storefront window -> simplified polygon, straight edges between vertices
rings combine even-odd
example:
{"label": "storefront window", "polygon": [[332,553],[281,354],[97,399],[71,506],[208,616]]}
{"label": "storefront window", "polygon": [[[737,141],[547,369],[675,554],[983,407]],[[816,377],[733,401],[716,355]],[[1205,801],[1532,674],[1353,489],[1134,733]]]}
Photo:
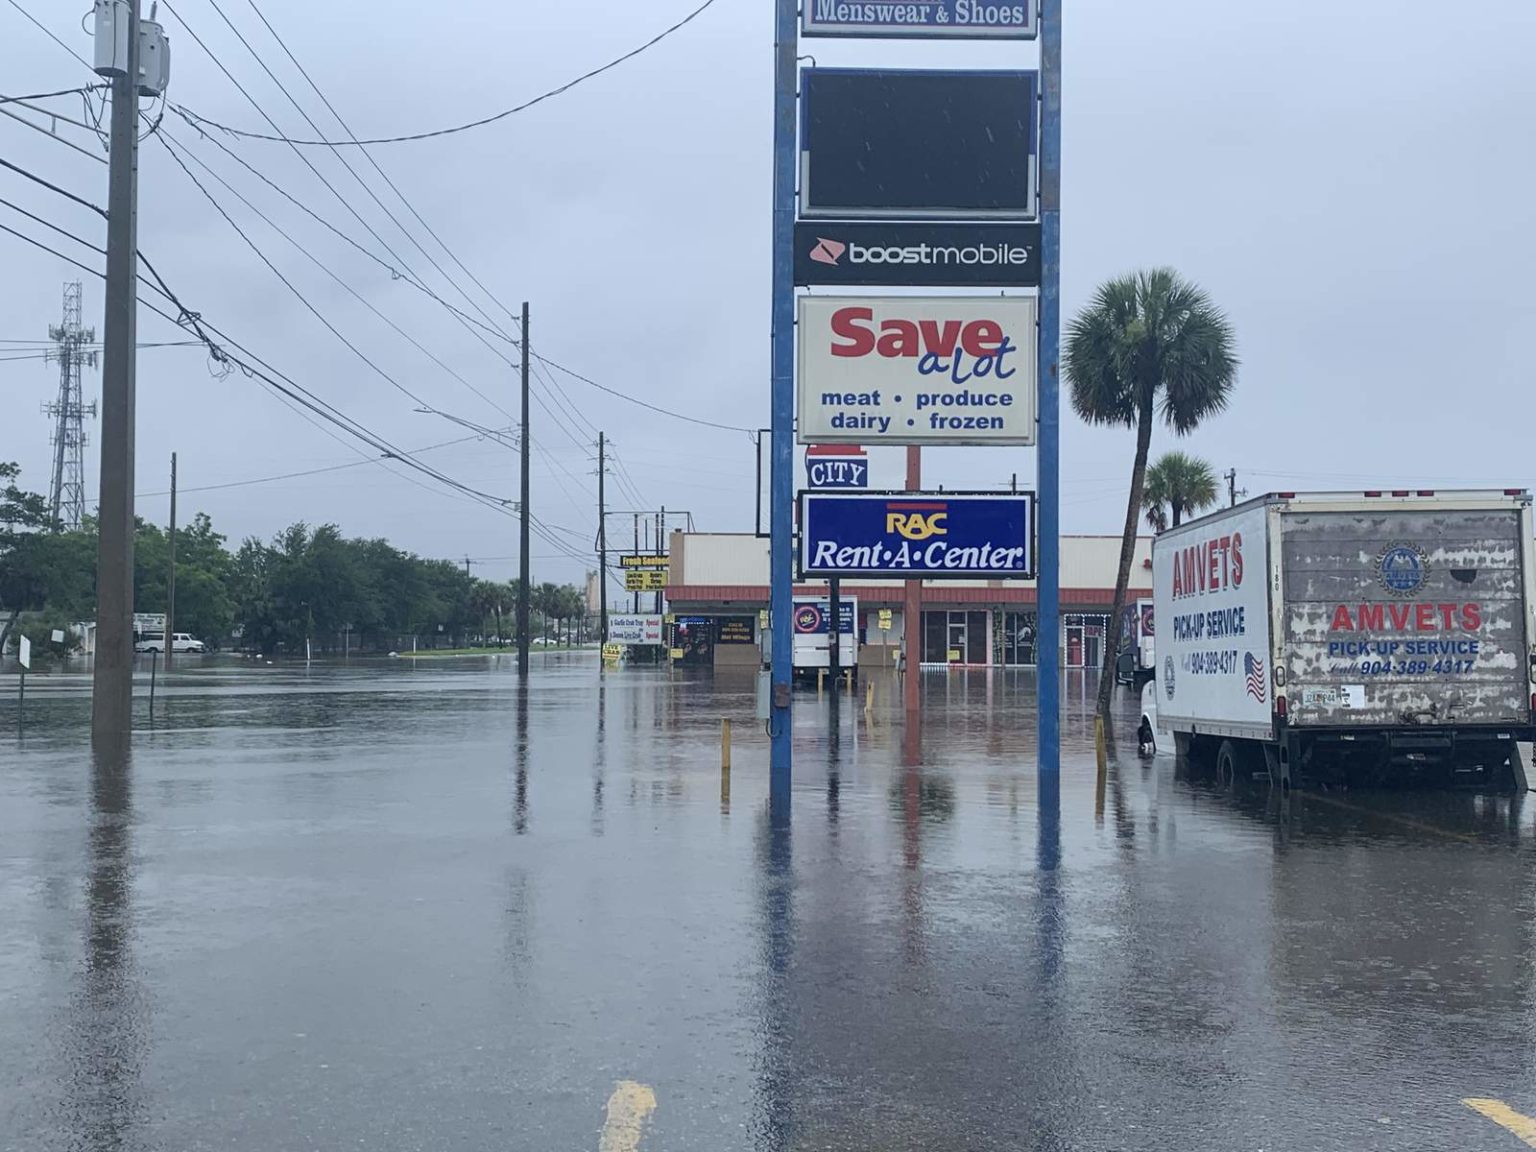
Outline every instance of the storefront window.
{"label": "storefront window", "polygon": [[1033,666],[1036,662],[1035,650],[1037,617],[1035,612],[1008,612],[1003,615],[1001,644],[1002,662],[1004,666]]}

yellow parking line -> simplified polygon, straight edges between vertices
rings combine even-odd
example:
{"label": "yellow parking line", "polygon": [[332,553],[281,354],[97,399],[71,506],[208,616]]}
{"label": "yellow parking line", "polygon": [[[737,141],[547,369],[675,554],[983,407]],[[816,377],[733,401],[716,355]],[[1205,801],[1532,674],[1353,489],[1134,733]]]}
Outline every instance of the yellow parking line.
{"label": "yellow parking line", "polygon": [[657,1106],[654,1091],[649,1087],[634,1081],[618,1081],[607,1103],[606,1120],[599,1143],[599,1152],[637,1152],[642,1135],[644,1123]]}
{"label": "yellow parking line", "polygon": [[1305,803],[1318,803],[1397,825],[1428,834],[1469,843],[1479,843],[1478,835],[1440,827],[1389,812],[1371,809],[1317,793],[1306,793]]}
{"label": "yellow parking line", "polygon": [[1515,1111],[1502,1101],[1490,1098],[1465,1098],[1462,1102],[1470,1108],[1511,1132],[1528,1146],[1536,1148],[1536,1120]]}

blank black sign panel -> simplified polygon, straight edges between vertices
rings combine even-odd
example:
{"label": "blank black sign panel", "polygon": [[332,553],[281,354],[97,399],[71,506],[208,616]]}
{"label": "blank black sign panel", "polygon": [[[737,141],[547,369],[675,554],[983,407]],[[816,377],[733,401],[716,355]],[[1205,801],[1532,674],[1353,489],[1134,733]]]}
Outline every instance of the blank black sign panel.
{"label": "blank black sign panel", "polygon": [[809,69],[802,72],[801,211],[804,216],[873,216],[1026,218],[1035,216],[1034,164],[1038,82],[1035,71],[958,72],[950,71]]}

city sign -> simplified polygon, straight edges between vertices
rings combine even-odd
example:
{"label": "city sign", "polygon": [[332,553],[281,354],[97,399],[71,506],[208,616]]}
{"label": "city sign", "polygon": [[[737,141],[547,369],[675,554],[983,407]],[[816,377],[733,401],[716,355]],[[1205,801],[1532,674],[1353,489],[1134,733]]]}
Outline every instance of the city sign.
{"label": "city sign", "polygon": [[799,364],[798,436],[801,443],[849,443],[989,445],[1031,445],[1036,432],[1037,306],[1035,297],[899,297],[801,296],[798,301]]}
{"label": "city sign", "polygon": [[862,494],[802,492],[800,496],[801,544],[799,562],[801,578],[850,576],[895,579],[1020,579],[1034,576],[1034,493],[876,493]]}
{"label": "city sign", "polygon": [[636,554],[619,556],[619,561],[621,569],[635,569],[666,570],[669,566],[669,557],[664,554]]}
{"label": "city sign", "polygon": [[813,454],[807,453],[806,462],[808,486],[815,489],[867,489],[869,485],[869,472],[868,459],[862,456]]}
{"label": "city sign", "polygon": [[914,0],[893,3],[886,0],[802,0],[802,34],[813,37],[858,37],[987,39],[1034,39],[1037,35],[1036,0]]}
{"label": "city sign", "polygon": [[658,614],[646,614],[644,615],[610,615],[608,623],[609,642],[617,644],[658,646],[662,644],[662,617]]}
{"label": "city sign", "polygon": [[624,572],[624,587],[627,592],[647,592],[664,590],[667,585],[667,571],[642,569],[629,569]]}
{"label": "city sign", "polygon": [[1037,287],[1040,282],[1040,226],[1036,223],[934,223],[919,221],[860,222],[802,221],[796,223],[794,280],[797,285],[859,286],[876,285],[928,287]]}
{"label": "city sign", "polygon": [[1038,74],[1031,71],[946,71],[809,68],[802,72],[800,214],[804,217],[968,219],[1020,220],[1036,217],[1036,110],[1039,92]]}

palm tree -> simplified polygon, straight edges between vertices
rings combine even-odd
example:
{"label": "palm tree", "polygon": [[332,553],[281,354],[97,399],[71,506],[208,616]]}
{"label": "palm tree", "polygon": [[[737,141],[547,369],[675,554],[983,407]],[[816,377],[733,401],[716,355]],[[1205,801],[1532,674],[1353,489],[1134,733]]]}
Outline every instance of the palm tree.
{"label": "palm tree", "polygon": [[1217,478],[1212,468],[1206,461],[1179,451],[1165,453],[1147,468],[1142,502],[1147,522],[1158,534],[1170,527],[1167,510],[1172,512],[1171,527],[1178,528],[1185,517],[1213,506],[1217,501]]}
{"label": "palm tree", "polygon": [[1112,616],[1106,639],[1097,710],[1107,726],[1117,650],[1113,638],[1120,637],[1154,419],[1159,414],[1176,435],[1187,435],[1206,418],[1226,408],[1238,367],[1231,324],[1204,291],[1165,267],[1108,280],[1069,325],[1063,365],[1074,409],[1087,423],[1135,429],[1137,436]]}

